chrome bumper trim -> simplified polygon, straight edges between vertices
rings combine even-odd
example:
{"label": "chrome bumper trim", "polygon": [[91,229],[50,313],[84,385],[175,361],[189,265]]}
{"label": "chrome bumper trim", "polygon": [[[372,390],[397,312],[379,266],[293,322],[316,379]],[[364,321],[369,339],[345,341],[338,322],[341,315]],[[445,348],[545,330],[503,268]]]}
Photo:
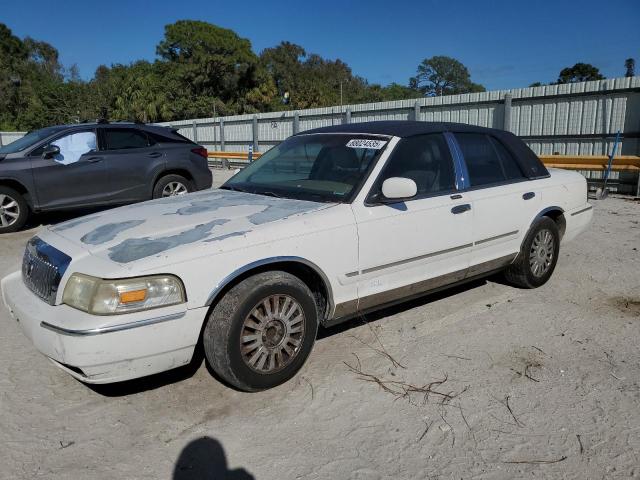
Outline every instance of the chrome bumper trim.
{"label": "chrome bumper trim", "polygon": [[589,206],[576,212],[571,213],[571,216],[574,216],[583,213],[592,209],[593,207],[594,206],[590,205]]}
{"label": "chrome bumper trim", "polygon": [[68,329],[52,325],[44,321],[40,322],[41,327],[62,335],[73,336],[90,336],[127,330],[169,321],[181,318],[185,316],[187,312],[182,312],[174,314],[168,315],[133,322],[110,326],[91,329],[80,330],[74,329]]}

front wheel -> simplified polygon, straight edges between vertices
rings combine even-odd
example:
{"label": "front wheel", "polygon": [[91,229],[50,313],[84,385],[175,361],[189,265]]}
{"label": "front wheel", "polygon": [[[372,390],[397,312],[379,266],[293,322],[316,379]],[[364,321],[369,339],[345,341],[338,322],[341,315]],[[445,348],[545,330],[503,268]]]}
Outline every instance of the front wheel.
{"label": "front wheel", "polygon": [[194,191],[193,185],[191,181],[180,175],[170,174],[171,175],[166,175],[158,180],[153,191],[153,199],[182,195]]}
{"label": "front wheel", "polygon": [[27,220],[29,215],[29,207],[21,194],[12,188],[0,186],[0,234],[14,232],[23,227]]}
{"label": "front wheel", "polygon": [[558,227],[554,221],[548,217],[541,217],[534,222],[524,241],[519,254],[514,263],[505,270],[505,276],[508,282],[520,288],[536,288],[546,283],[552,275],[558,259],[560,239]]}
{"label": "front wheel", "polygon": [[317,310],[312,291],[298,278],[281,270],[256,274],[242,281],[228,291],[212,310],[203,333],[203,341],[206,358],[215,372],[226,381],[242,391],[258,391],[274,387],[292,378],[303,365],[312,350],[318,327]]}

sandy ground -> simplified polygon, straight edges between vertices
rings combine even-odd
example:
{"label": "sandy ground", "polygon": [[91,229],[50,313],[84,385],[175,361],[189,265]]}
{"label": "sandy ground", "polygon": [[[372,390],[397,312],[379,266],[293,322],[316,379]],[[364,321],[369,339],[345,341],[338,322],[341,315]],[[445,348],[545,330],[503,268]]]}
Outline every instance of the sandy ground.
{"label": "sandy ground", "polygon": [[[534,291],[519,290],[490,279],[389,309],[322,332],[310,359],[295,380],[275,389],[257,394],[239,393],[220,384],[201,362],[190,368],[107,388],[91,389],[53,366],[31,346],[3,308],[0,314],[0,478],[94,479],[137,478],[295,479],[556,478],[640,478],[640,221],[640,203],[611,198],[595,204],[595,224],[581,238],[562,247],[557,270],[548,284]],[[26,241],[38,228],[0,238],[0,276],[17,268]]]}

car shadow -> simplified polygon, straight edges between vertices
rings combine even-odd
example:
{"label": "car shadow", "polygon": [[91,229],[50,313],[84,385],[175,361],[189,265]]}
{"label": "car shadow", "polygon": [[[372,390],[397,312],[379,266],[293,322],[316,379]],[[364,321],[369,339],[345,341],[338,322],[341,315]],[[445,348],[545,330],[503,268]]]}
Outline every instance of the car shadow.
{"label": "car shadow", "polygon": [[204,436],[188,443],[181,452],[174,466],[172,480],[218,479],[231,480],[255,480],[255,477],[243,468],[229,470],[225,453],[221,443],[217,440],[208,436]]}
{"label": "car shadow", "polygon": [[116,383],[104,384],[84,384],[94,392],[106,397],[119,397],[136,394],[163,387],[186,380],[194,376],[204,362],[204,353],[201,341],[196,348],[192,359],[190,363],[184,366],[149,376]]}
{"label": "car shadow", "polygon": [[[164,372],[145,377],[112,384],[84,384],[92,391],[106,397],[118,397],[132,395],[178,383],[193,377],[200,368],[204,364],[213,381],[217,381],[234,390],[239,390],[218,376],[205,359],[204,351],[201,340],[197,346],[192,360],[188,365]],[[434,302],[451,297],[487,284],[489,281],[498,282],[493,276],[481,279],[475,280],[437,292],[399,303],[395,305],[358,316],[332,327],[320,327],[317,336],[317,342],[325,339],[396,314]]]}
{"label": "car shadow", "polygon": [[491,277],[471,281],[433,293],[424,295],[414,299],[400,302],[391,306],[360,315],[331,327],[320,327],[316,340],[321,340],[366,324],[372,323],[384,318],[395,315],[408,310],[426,305],[433,302],[454,296],[466,291],[474,289],[487,284],[489,280],[493,281],[495,280]]}

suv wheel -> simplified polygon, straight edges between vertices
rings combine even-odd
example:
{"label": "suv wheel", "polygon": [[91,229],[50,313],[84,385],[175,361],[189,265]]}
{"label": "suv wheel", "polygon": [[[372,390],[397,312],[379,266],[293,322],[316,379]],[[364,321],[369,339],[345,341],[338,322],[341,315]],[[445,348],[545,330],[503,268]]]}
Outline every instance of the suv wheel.
{"label": "suv wheel", "polygon": [[12,188],[0,186],[0,233],[5,233],[14,232],[23,227],[26,222],[29,215],[29,207],[21,194]]}
{"label": "suv wheel", "polygon": [[286,272],[275,271],[257,274],[244,280],[229,290],[213,309],[203,333],[203,341],[206,358],[213,369],[222,379],[241,390],[248,391],[258,391],[274,387],[292,378],[303,365],[312,350],[318,327],[317,310],[312,292],[300,279]]}
{"label": "suv wheel", "polygon": [[526,237],[516,261],[505,270],[505,276],[508,282],[518,287],[525,288],[536,288],[547,282],[553,273],[558,259],[560,238],[558,228],[555,222],[548,217],[541,217],[534,223]]}
{"label": "suv wheel", "polygon": [[163,177],[158,180],[154,188],[153,194],[153,198],[159,198],[182,195],[194,191],[193,185],[191,181],[182,176],[171,174]]}

